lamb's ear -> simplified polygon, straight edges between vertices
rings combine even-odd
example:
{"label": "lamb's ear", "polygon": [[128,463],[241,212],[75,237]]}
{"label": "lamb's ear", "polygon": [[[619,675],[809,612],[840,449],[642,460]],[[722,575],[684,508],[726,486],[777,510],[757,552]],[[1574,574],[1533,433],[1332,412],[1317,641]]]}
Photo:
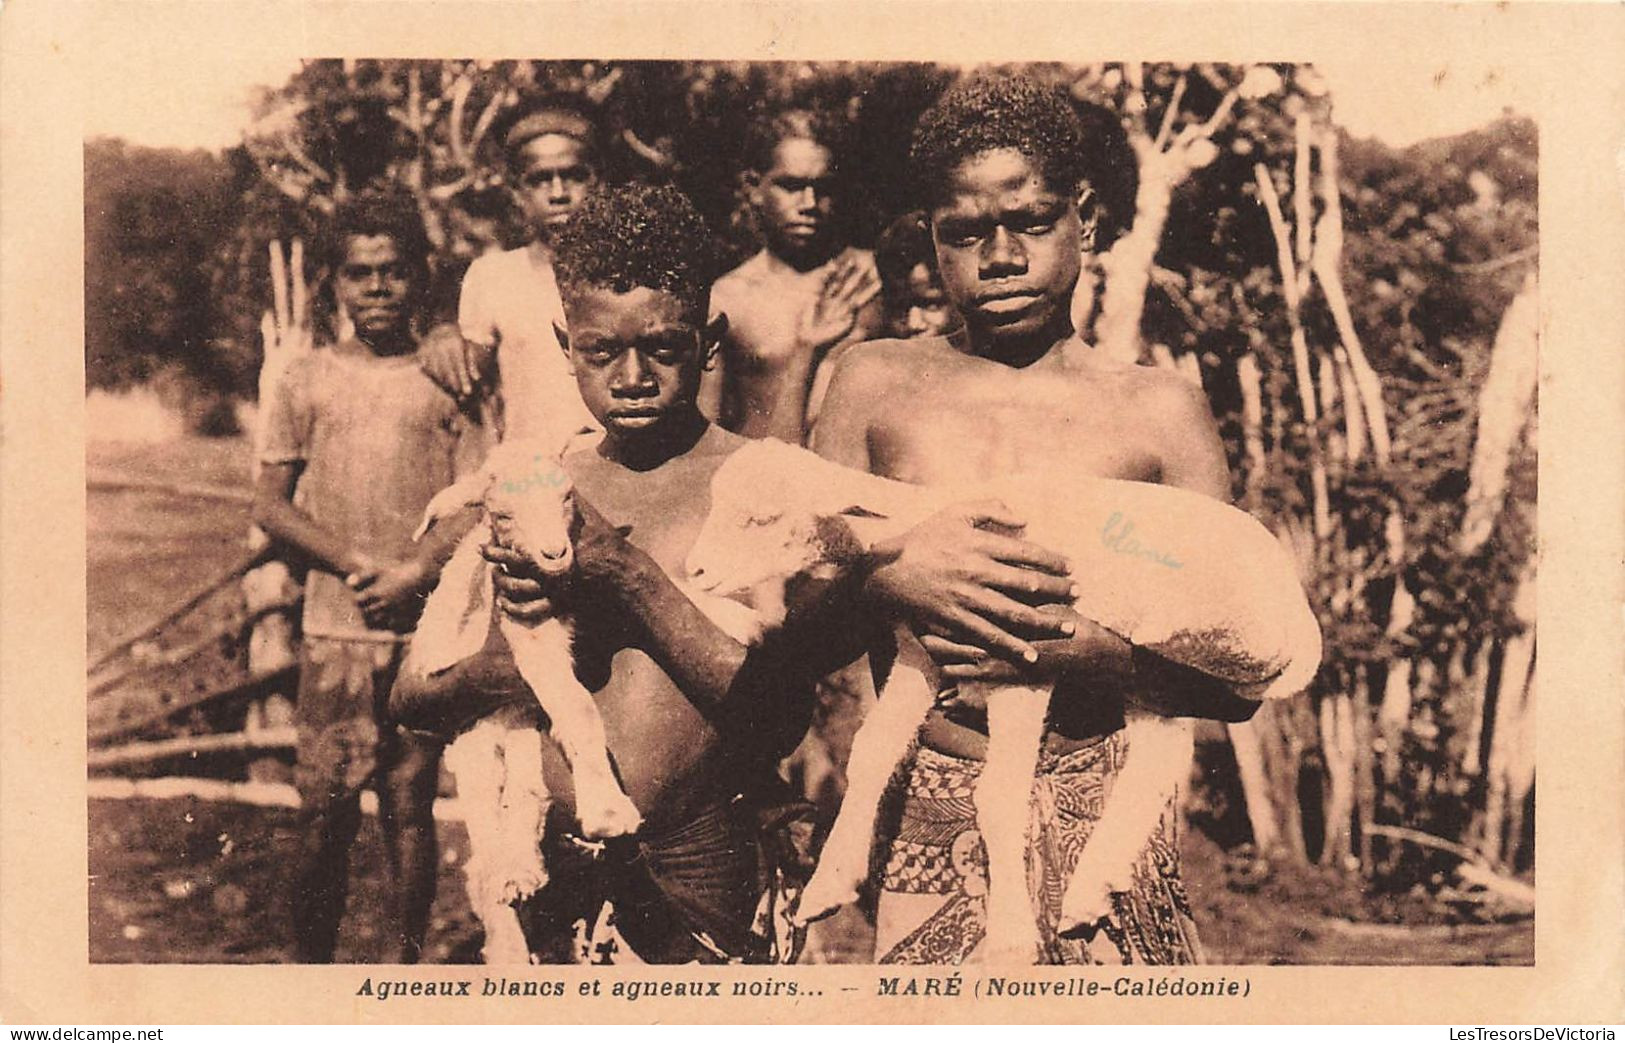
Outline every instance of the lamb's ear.
{"label": "lamb's ear", "polygon": [[492,567],[479,552],[483,533],[477,529],[464,538],[442,571],[438,584],[427,600],[412,642],[412,658],[426,677],[441,672],[474,655],[484,646],[493,620],[492,609],[494,601]]}
{"label": "lamb's ear", "polygon": [[420,540],[434,523],[467,507],[478,505],[483,501],[490,474],[482,470],[460,480],[437,493],[427,505],[423,518],[411,537],[414,542]]}

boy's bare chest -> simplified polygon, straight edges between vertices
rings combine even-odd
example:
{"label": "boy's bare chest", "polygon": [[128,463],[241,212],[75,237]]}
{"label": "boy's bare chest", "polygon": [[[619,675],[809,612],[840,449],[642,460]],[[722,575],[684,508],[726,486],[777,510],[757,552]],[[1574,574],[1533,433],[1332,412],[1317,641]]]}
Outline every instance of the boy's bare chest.
{"label": "boy's bare chest", "polygon": [[797,333],[803,317],[816,301],[822,277],[812,278],[813,272],[792,277],[759,279],[733,295],[726,309],[729,320],[728,339],[730,350],[729,363],[761,369],[777,368],[801,355]]}
{"label": "boy's bare chest", "polygon": [[905,481],[934,485],[973,482],[1016,474],[1085,474],[1129,480],[1154,481],[1160,477],[1160,455],[1143,419],[1130,416],[1110,387],[1085,387],[1076,379],[1020,373],[993,373],[969,377],[945,374],[880,416],[869,432],[871,463],[876,472]]}
{"label": "boy's bare chest", "polygon": [[716,461],[703,460],[673,464],[656,472],[636,473],[621,469],[600,471],[576,476],[577,491],[613,525],[630,527],[629,541],[651,556],[669,576],[682,577],[686,558],[709,511],[711,478],[717,467]]}

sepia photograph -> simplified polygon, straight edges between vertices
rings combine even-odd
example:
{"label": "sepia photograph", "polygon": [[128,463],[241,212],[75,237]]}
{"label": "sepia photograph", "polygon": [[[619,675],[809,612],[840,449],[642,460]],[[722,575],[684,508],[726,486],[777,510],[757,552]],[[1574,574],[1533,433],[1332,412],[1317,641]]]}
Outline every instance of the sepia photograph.
{"label": "sepia photograph", "polygon": [[1533,966],[1535,955],[1540,127],[1527,85],[1490,66],[1416,64],[1374,75],[1354,61],[890,61],[366,58],[314,54],[231,65],[177,106],[153,106],[150,82],[97,98],[83,140],[88,959],[94,964],[640,964]]}

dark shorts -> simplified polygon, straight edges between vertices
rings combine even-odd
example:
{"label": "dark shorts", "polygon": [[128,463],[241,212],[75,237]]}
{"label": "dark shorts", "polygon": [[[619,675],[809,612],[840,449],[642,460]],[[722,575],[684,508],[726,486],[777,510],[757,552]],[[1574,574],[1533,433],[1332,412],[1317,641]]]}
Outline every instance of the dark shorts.
{"label": "dark shorts", "polygon": [[387,699],[406,647],[403,643],[338,639],[306,636],[302,641],[299,684],[295,718],[298,732],[296,784],[305,808],[320,807],[359,794],[383,763],[388,763],[398,740],[387,716]]}
{"label": "dark shorts", "polygon": [[550,882],[523,913],[531,946],[543,962],[602,964],[761,963],[794,962],[804,936],[788,929],[788,909],[811,867],[806,841],[810,840],[811,807],[802,803],[770,803],[737,797],[714,803],[679,825],[644,829],[637,837],[593,845],[554,831],[547,840]]}

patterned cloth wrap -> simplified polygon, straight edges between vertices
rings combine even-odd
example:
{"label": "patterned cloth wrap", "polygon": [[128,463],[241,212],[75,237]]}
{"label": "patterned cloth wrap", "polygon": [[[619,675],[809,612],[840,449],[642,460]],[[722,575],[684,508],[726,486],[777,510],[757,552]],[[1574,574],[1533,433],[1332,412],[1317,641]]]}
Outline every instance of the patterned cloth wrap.
{"label": "patterned cloth wrap", "polygon": [[773,780],[745,794],[710,805],[680,824],[645,828],[634,837],[595,843],[552,829],[547,837],[550,883],[520,911],[532,949],[542,962],[604,965],[643,964],[794,963],[805,944],[805,929],[793,927],[788,914],[814,866],[810,850],[814,816],[811,804],[787,798],[788,790]]}
{"label": "patterned cloth wrap", "polygon": [[[1121,730],[1065,755],[1042,754],[1030,804],[1027,888],[1037,903],[1043,964],[1188,964],[1202,961],[1190,905],[1180,878],[1176,806],[1171,803],[1134,869],[1134,889],[1114,896],[1114,911],[1090,938],[1061,938],[1054,929],[1070,872],[1100,816],[1114,778],[1122,768],[1128,745]],[[892,911],[918,924],[877,959],[881,963],[929,965],[960,964],[971,958],[986,932],[987,854],[977,826],[974,793],[982,762],[953,757],[922,747],[917,752],[900,799],[900,823],[885,855],[881,900],[882,920]]]}

